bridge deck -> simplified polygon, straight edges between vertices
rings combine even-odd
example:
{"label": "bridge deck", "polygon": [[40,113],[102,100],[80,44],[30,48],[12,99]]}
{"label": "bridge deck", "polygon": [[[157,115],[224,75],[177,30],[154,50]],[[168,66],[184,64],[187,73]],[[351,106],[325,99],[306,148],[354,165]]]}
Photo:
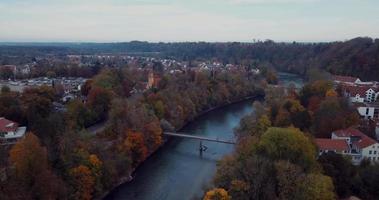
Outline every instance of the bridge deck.
{"label": "bridge deck", "polygon": [[224,140],[220,139],[206,138],[208,137],[197,136],[186,134],[180,133],[164,132],[163,131],[163,135],[178,137],[192,139],[202,140],[207,141],[215,142],[229,144],[236,144],[236,142],[234,141]]}

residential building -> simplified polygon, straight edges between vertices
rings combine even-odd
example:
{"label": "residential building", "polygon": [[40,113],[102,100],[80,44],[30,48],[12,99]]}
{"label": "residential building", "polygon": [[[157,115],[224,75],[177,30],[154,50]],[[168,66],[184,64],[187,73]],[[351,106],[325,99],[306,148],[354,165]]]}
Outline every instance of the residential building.
{"label": "residential building", "polygon": [[355,77],[334,75],[333,80],[335,84],[341,86],[342,92],[345,97],[349,98],[350,102],[375,102],[377,99],[379,95],[379,87],[378,83],[374,81],[368,82],[361,81],[359,78]]}
{"label": "residential building", "polygon": [[358,112],[358,113],[362,119],[369,119],[378,120],[379,118],[379,103],[355,103],[354,105],[356,108]]}
{"label": "residential building", "polygon": [[0,144],[3,145],[11,144],[16,143],[19,139],[23,138],[26,132],[26,127],[20,127],[19,128],[18,123],[8,120],[3,117],[0,117]]}
{"label": "residential building", "polygon": [[334,75],[333,78],[334,83],[338,84],[342,84],[353,85],[358,84],[362,82],[359,78],[355,77],[347,76]]}
{"label": "residential building", "polygon": [[321,138],[316,139],[316,143],[319,149],[319,155],[331,152],[344,155],[351,157],[353,164],[359,164],[363,159],[367,159],[373,162],[379,162],[379,143],[375,140],[369,137],[360,131],[356,129],[352,128],[346,128],[348,129],[343,129],[332,132],[330,139],[319,139]]}
{"label": "residential building", "polygon": [[377,99],[379,95],[378,88],[371,87],[371,86],[351,85],[346,85],[342,84],[341,86],[344,96],[349,98],[350,102],[375,102]]}

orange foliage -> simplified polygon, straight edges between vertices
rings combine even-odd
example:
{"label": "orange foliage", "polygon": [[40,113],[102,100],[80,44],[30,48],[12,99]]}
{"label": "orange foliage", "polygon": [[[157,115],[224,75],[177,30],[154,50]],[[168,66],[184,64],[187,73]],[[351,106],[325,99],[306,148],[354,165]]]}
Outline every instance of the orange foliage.
{"label": "orange foliage", "polygon": [[138,164],[146,159],[148,152],[148,150],[145,144],[144,139],[142,133],[132,131],[128,131],[126,140],[124,141],[124,145],[131,154],[133,162],[133,166],[137,166]]}
{"label": "orange foliage", "polygon": [[215,189],[208,191],[205,195],[203,199],[204,200],[230,200],[231,198],[228,194],[228,193],[225,189],[221,188],[215,188]]}
{"label": "orange foliage", "polygon": [[87,166],[82,165],[78,165],[80,166],[71,169],[70,171],[70,175],[73,181],[74,188],[75,190],[74,194],[74,198],[77,199],[89,200],[92,198],[92,194],[94,190],[95,180],[90,170]]}
{"label": "orange foliage", "polygon": [[13,168],[15,172],[15,176],[13,180],[22,194],[29,194],[31,199],[56,199],[59,194],[59,192],[63,192],[65,189],[64,185],[61,185],[61,180],[56,177],[50,169],[48,161],[47,152],[45,148],[41,146],[38,137],[31,133],[27,133],[25,137],[13,146],[10,151],[10,161]]}
{"label": "orange foliage", "polygon": [[89,156],[89,160],[91,164],[91,165],[97,168],[100,168],[102,165],[102,161],[96,156],[98,155],[92,154]]}
{"label": "orange foliage", "polygon": [[47,155],[46,149],[41,146],[38,138],[32,133],[28,133],[24,138],[14,145],[10,151],[10,159],[11,163],[14,167],[17,176],[21,178],[26,179],[34,176],[44,171],[48,168],[48,164]]}

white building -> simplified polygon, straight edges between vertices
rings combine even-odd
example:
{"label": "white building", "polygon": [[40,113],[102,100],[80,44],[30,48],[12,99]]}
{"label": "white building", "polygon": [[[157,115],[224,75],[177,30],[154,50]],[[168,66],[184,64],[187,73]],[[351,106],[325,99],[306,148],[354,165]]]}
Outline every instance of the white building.
{"label": "white building", "polygon": [[19,128],[18,123],[8,120],[3,117],[0,117],[0,144],[3,145],[11,144],[15,143],[20,139],[24,137],[26,131],[26,127],[20,127]]}
{"label": "white building", "polygon": [[333,140],[345,140],[349,146],[350,150],[350,152],[346,154],[352,157],[352,161],[355,165],[356,164],[360,163],[364,158],[374,162],[379,161],[379,143],[375,140],[362,133],[362,132],[356,129],[352,128],[347,128],[349,129],[344,129],[338,130],[333,132],[331,138]]}
{"label": "white building", "polygon": [[368,86],[348,85],[342,85],[342,88],[344,96],[349,98],[350,102],[375,102],[377,99],[379,95],[378,89],[373,87]]}
{"label": "white building", "polygon": [[359,114],[361,118],[365,119],[369,119],[378,120],[379,118],[379,103],[358,103],[360,104],[355,104],[356,109],[357,107],[358,114]]}

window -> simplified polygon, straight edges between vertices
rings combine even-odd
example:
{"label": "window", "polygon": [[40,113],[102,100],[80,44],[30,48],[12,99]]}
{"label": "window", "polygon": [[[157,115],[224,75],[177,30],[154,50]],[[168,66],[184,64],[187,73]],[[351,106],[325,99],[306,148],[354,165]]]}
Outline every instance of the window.
{"label": "window", "polygon": [[374,154],[378,153],[376,152],[378,151],[374,151]]}
{"label": "window", "polygon": [[370,114],[369,113],[369,108],[366,108],[366,115]]}
{"label": "window", "polygon": [[371,149],[369,152],[370,156],[372,153]]}

